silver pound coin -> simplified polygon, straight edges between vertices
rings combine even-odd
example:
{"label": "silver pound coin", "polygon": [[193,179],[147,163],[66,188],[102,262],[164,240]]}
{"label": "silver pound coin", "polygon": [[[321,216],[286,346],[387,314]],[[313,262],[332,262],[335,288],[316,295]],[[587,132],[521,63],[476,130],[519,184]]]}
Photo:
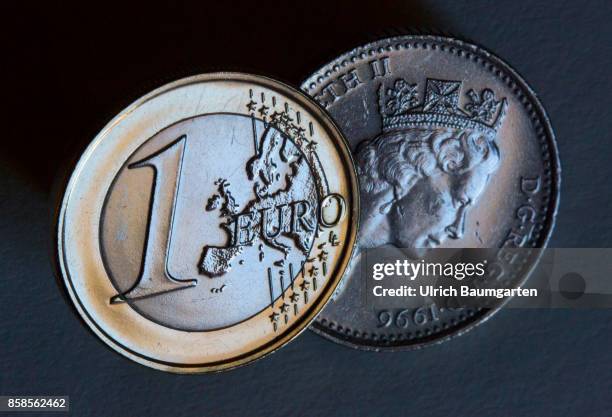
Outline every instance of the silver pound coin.
{"label": "silver pound coin", "polygon": [[[388,246],[401,248],[416,260],[432,248],[545,248],[553,227],[559,197],[560,169],[553,132],[545,111],[531,89],[509,65],[480,47],[452,38],[432,36],[402,36],[377,41],[347,52],[321,68],[303,82],[302,89],[318,101],[328,111],[349,141],[357,166],[361,197],[360,230],[354,255],[343,282],[332,300],[314,322],[310,329],[332,340],[352,347],[375,351],[409,349],[439,342],[460,334],[489,318],[501,305],[488,308],[445,308],[422,299],[404,308],[381,309],[364,302],[364,286],[359,267],[360,257],[369,249]],[[508,278],[506,286],[519,286],[527,276],[526,270]]]}
{"label": "silver pound coin", "polygon": [[59,263],[66,289],[84,322],[110,347],[136,362],[165,371],[186,373],[224,370],[248,363],[282,346],[306,328],[333,293],[350,258],[357,232],[358,211],[357,182],[349,146],[324,110],[304,94],[270,78],[238,73],[211,73],[180,80],[153,91],[121,112],[99,133],[80,158],[68,182],[59,212],[57,240]]}

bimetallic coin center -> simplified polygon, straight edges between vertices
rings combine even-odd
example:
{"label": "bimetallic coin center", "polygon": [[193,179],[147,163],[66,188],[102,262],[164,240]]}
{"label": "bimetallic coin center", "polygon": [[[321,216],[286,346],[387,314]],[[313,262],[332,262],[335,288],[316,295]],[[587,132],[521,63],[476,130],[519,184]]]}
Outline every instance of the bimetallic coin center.
{"label": "bimetallic coin center", "polygon": [[314,172],[305,156],[288,137],[271,124],[241,114],[208,114],[182,121],[162,130],[139,148],[126,162],[108,193],[103,215],[101,240],[106,268],[118,292],[115,302],[126,301],[142,315],[162,325],[182,330],[201,331],[230,326],[259,313],[290,288],[310,253],[318,225],[317,207],[320,199]]}

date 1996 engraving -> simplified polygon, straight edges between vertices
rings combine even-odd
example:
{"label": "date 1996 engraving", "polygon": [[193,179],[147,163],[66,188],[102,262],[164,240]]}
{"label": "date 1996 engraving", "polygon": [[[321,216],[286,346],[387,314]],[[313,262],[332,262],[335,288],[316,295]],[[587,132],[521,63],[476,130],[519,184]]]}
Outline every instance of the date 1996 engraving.
{"label": "date 1996 engraving", "polygon": [[388,310],[379,310],[377,313],[378,323],[377,327],[381,328],[393,326],[397,328],[406,328],[412,325],[423,326],[428,323],[439,321],[439,317],[440,311],[445,309],[439,308],[436,304],[432,303],[432,304],[414,309]]}

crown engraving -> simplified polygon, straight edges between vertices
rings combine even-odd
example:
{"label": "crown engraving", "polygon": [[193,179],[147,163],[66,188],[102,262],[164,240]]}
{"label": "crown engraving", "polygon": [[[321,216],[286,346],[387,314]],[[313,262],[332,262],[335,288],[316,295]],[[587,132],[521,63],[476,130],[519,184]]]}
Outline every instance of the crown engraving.
{"label": "crown engraving", "polygon": [[479,92],[472,90],[467,91],[464,108],[460,107],[460,97],[462,81],[427,79],[423,101],[419,102],[419,93],[417,83],[412,84],[401,78],[396,80],[391,88],[386,88],[382,84],[379,90],[379,109],[382,117],[383,131],[399,130],[408,128],[433,127],[471,128],[489,135],[495,135],[505,117],[507,110],[507,100],[504,98],[497,100],[492,90],[487,88]]}

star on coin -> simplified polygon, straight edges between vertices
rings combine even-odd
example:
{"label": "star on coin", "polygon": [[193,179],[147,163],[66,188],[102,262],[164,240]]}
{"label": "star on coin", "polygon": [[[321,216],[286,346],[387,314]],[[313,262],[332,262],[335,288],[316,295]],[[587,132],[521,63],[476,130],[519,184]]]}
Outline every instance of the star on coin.
{"label": "star on coin", "polygon": [[317,148],[317,142],[315,141],[311,141],[307,146],[307,150],[310,152],[316,152]]}
{"label": "star on coin", "polygon": [[271,322],[274,322],[278,321],[279,315],[277,312],[273,312],[269,317]]}
{"label": "star on coin", "polygon": [[299,294],[294,292],[294,293],[291,294],[289,298],[290,298],[291,302],[294,303],[298,302],[300,297],[299,298]]}
{"label": "star on coin", "polygon": [[280,311],[283,313],[287,312],[289,309],[290,305],[286,303],[283,303],[280,307]]}
{"label": "star on coin", "polygon": [[254,112],[256,108],[256,104],[258,104],[252,100],[246,105],[246,106],[249,111]]}
{"label": "star on coin", "polygon": [[308,280],[304,280],[300,285],[300,287],[302,290],[303,291],[307,291],[309,289],[310,283]]}
{"label": "star on coin", "polygon": [[258,111],[261,116],[266,116],[268,112],[269,109],[270,108],[265,105],[262,105],[259,109]]}

